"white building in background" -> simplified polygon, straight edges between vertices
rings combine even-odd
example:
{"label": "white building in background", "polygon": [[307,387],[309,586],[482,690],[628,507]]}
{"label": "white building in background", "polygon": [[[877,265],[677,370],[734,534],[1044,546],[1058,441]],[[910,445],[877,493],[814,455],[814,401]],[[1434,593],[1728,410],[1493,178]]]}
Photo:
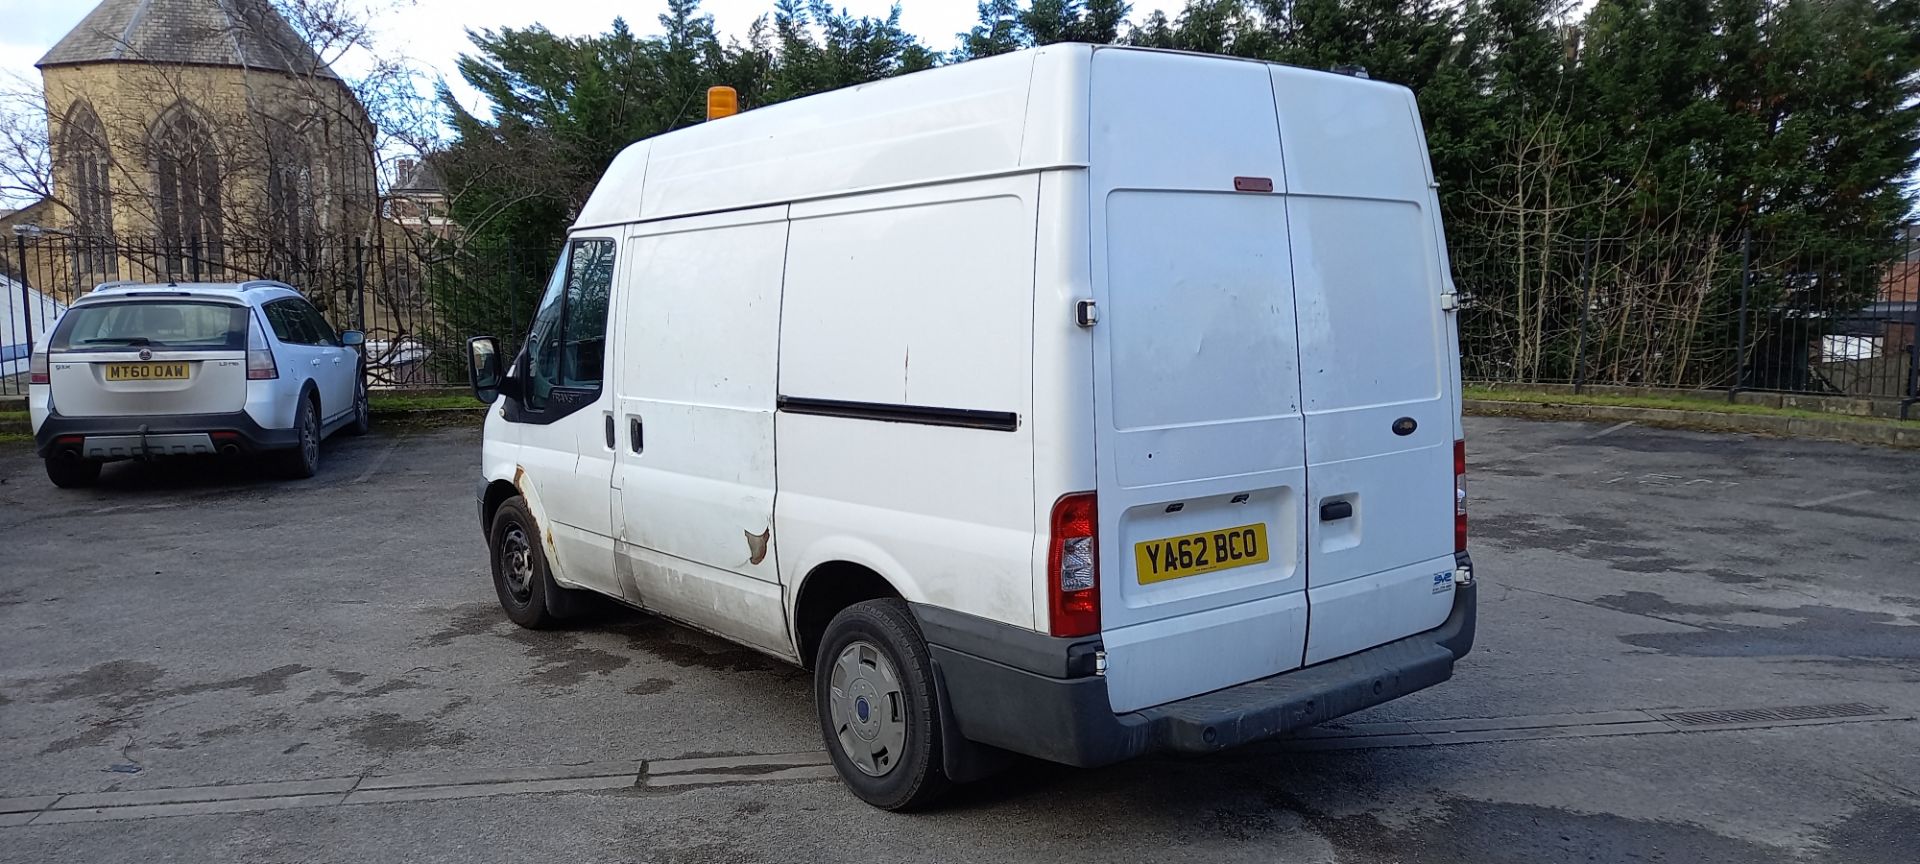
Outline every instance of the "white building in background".
{"label": "white building in background", "polygon": [[[26,373],[28,367],[29,345],[42,345],[47,334],[66,307],[34,289],[25,289],[13,279],[0,275],[0,380]],[[22,392],[1,380],[0,393]]]}

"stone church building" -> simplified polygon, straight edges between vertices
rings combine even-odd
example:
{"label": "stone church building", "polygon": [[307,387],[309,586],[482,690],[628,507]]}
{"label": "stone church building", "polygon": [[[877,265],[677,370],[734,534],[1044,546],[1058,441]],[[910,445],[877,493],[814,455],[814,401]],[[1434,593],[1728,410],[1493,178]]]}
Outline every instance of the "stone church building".
{"label": "stone church building", "polygon": [[76,288],[114,279],[298,277],[347,244],[379,230],[373,126],[351,90],[266,0],[104,0],[36,63],[42,74],[47,111],[53,196],[30,210],[45,234],[61,238],[64,262],[41,262],[43,272],[60,272]]}

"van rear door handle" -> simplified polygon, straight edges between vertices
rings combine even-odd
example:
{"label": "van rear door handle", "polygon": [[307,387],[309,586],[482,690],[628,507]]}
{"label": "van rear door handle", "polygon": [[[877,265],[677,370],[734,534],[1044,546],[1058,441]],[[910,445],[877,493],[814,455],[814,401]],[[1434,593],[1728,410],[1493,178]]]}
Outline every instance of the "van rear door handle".
{"label": "van rear door handle", "polygon": [[630,449],[637,454],[642,453],[644,448],[643,422],[640,417],[630,415],[628,428]]}
{"label": "van rear door handle", "polygon": [[612,412],[607,412],[603,414],[604,424],[604,432],[605,446],[610,450],[614,449],[617,445],[616,444],[615,421]]}
{"label": "van rear door handle", "polygon": [[1352,502],[1343,500],[1323,503],[1320,508],[1320,517],[1322,521],[1336,521],[1349,518],[1353,515],[1354,510]]}

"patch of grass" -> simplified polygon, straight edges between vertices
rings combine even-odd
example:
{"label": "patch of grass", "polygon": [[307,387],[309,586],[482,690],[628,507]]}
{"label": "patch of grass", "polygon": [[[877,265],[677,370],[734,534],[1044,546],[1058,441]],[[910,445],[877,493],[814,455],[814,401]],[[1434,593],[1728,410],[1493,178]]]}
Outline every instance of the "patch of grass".
{"label": "patch of grass", "polygon": [[1552,393],[1517,389],[1468,386],[1463,389],[1463,398],[1541,404],[1584,405],[1696,411],[1726,414],[1758,415],[1873,424],[1898,424],[1902,421],[1873,417],[1866,417],[1796,408],[1729,402],[1723,397],[1696,397],[1680,395],[1625,395]]}
{"label": "patch of grass", "polygon": [[485,407],[467,391],[462,390],[443,393],[386,393],[375,391],[369,394],[370,408],[375,412],[466,408],[479,409]]}
{"label": "patch of grass", "polygon": [[12,411],[0,411],[0,423],[13,422],[28,422],[30,418],[28,412],[24,411]]}
{"label": "patch of grass", "polygon": [[5,432],[0,430],[0,445],[17,444],[31,444],[34,440],[32,435],[25,433]]}

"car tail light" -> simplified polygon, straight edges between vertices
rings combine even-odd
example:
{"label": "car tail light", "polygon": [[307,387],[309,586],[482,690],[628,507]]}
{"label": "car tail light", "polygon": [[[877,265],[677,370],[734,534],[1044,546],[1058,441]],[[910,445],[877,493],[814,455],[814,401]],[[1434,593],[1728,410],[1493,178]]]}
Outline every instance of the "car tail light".
{"label": "car tail light", "polygon": [[29,367],[29,384],[45,385],[50,383],[49,359],[47,353],[42,350],[31,353]]}
{"label": "car tail light", "polygon": [[277,365],[271,348],[267,343],[257,319],[248,328],[247,363],[247,380],[269,380],[278,378]]}
{"label": "car tail light", "polygon": [[1077,637],[1097,634],[1100,629],[1097,554],[1097,519],[1095,494],[1090,492],[1071,494],[1060,498],[1052,509],[1047,570],[1051,636],[1059,637]]}
{"label": "car tail light", "polygon": [[1454,530],[1456,551],[1465,551],[1467,543],[1468,525],[1464,479],[1466,464],[1466,452],[1464,439],[1455,441],[1453,454],[1455,485],[1454,493],[1455,501]]}

